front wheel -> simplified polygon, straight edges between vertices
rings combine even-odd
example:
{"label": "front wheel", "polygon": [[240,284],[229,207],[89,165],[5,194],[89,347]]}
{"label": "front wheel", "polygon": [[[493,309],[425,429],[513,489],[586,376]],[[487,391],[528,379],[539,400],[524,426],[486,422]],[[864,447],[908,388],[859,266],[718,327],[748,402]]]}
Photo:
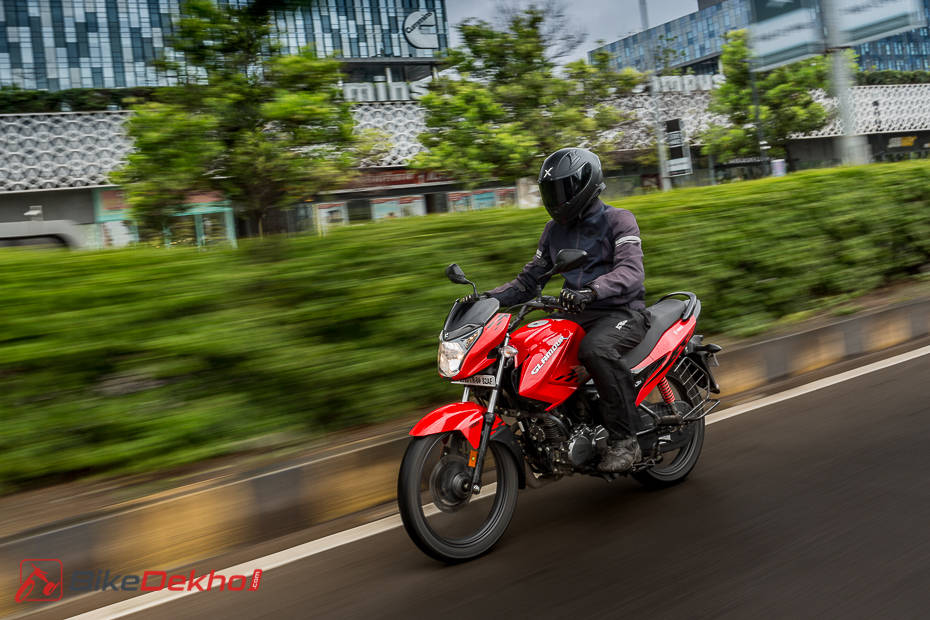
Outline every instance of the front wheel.
{"label": "front wheel", "polygon": [[476,496],[468,493],[472,472],[467,466],[471,447],[460,432],[449,433],[414,438],[409,444],[402,462],[398,482],[398,501],[400,514],[407,533],[420,549],[428,555],[443,562],[454,563],[470,560],[488,552],[501,537],[508,526],[516,506],[518,490],[518,469],[513,457],[501,444],[491,441],[486,455],[481,494]]}

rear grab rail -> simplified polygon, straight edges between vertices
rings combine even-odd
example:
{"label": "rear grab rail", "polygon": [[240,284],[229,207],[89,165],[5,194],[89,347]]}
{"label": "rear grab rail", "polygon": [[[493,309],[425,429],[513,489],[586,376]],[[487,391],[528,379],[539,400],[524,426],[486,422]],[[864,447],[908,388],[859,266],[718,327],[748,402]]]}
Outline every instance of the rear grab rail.
{"label": "rear grab rail", "polygon": [[682,314],[681,319],[683,320],[687,320],[693,316],[700,303],[697,297],[694,293],[685,291],[675,291],[667,294],[661,297],[656,303],[658,303],[666,299],[678,296],[688,297],[688,301],[685,309]]}

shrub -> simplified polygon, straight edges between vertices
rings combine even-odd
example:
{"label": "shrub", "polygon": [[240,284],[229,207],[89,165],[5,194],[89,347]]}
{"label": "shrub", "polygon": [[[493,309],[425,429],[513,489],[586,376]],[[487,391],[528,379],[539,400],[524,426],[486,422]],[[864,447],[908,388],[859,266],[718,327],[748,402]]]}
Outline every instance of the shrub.
{"label": "shrub", "polygon": [[[436,336],[452,300],[467,290],[444,279],[444,266],[455,261],[484,289],[510,279],[532,255],[546,215],[543,210],[507,209],[377,222],[337,230],[326,236],[246,242],[240,250],[134,249],[73,253],[8,249],[0,252],[0,407],[0,485],[8,490],[49,478],[112,470],[137,471],[186,462],[236,449],[241,440],[274,431],[299,436],[408,414],[454,397],[457,391],[435,376]],[[616,203],[635,212],[642,231],[649,301],[670,290],[693,290],[703,299],[702,331],[752,334],[784,316],[830,306],[834,302],[916,274],[930,259],[930,165],[922,161],[803,172],[781,178],[635,197]]]}

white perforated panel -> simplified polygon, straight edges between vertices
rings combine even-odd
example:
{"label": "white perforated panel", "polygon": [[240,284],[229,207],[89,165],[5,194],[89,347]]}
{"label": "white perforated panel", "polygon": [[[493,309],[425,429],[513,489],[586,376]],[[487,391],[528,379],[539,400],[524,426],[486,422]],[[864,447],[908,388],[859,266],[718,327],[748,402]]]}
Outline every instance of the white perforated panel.
{"label": "white perforated panel", "polygon": [[131,149],[131,142],[124,132],[124,124],[129,112],[100,112],[96,113],[0,115],[0,191],[7,192],[41,189],[82,187],[108,185],[107,174],[122,163]]}
{"label": "white perforated panel", "polygon": [[[856,133],[863,134],[893,133],[907,131],[917,131],[930,129],[930,84],[907,84],[905,85],[890,85],[862,86],[853,88],[853,103],[856,125]],[[842,135],[842,123],[835,113],[834,118],[823,128],[804,137],[823,137]],[[821,91],[814,97],[832,112],[836,109],[836,100],[828,97]]]}
{"label": "white perforated panel", "polygon": [[[625,150],[647,148],[654,144],[653,122],[654,110],[651,98],[646,95],[636,95],[619,99],[616,106],[633,116],[633,120],[605,133],[605,137],[612,141],[618,150]],[[686,94],[678,93],[663,93],[659,99],[660,119],[680,118],[686,135],[690,139],[707,128],[712,123],[726,123],[725,118],[710,114],[707,110],[710,99],[710,91],[699,91]]]}
{"label": "white perforated panel", "polygon": [[417,153],[424,149],[418,140],[418,135],[425,130],[425,111],[414,102],[393,102],[389,103],[359,103],[352,106],[357,129],[372,129],[381,131],[387,134],[391,143],[391,149],[380,162],[378,166],[400,166],[405,164]]}
{"label": "white perforated panel", "polygon": [[[123,126],[130,112],[112,112],[0,115],[0,192],[109,185],[108,174],[123,162],[132,147]],[[930,84],[855,87],[854,92],[857,132],[861,134],[930,130]],[[392,144],[391,150],[375,167],[405,165],[422,148],[416,136],[426,130],[423,109],[413,102],[357,103],[353,109],[358,128],[380,130],[387,134]],[[652,141],[652,105],[649,96],[636,95],[617,100],[616,105],[632,116],[632,120],[606,133],[618,149],[648,148]],[[713,122],[724,123],[726,119],[709,114],[707,108],[711,94],[705,91],[685,94],[664,93],[660,100],[662,119],[681,118],[687,135],[693,137]],[[834,118],[822,129],[804,137],[828,137],[841,135],[841,123]],[[814,96],[831,111],[835,111],[835,101],[819,91]]]}

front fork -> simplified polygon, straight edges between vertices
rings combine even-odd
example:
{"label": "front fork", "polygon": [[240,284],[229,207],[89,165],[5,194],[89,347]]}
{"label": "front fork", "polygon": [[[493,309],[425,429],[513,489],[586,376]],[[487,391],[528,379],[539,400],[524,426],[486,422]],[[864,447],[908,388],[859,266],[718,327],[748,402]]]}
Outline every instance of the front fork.
{"label": "front fork", "polygon": [[[504,355],[504,351],[509,345],[509,332],[505,337],[500,349],[500,359],[495,378],[495,385],[491,392],[487,410],[484,416],[477,457],[472,475],[471,490],[472,494],[479,494],[481,489],[481,475],[495,418],[495,409],[501,387],[503,371],[509,357]],[[466,386],[462,400],[468,400],[469,390]]]}

